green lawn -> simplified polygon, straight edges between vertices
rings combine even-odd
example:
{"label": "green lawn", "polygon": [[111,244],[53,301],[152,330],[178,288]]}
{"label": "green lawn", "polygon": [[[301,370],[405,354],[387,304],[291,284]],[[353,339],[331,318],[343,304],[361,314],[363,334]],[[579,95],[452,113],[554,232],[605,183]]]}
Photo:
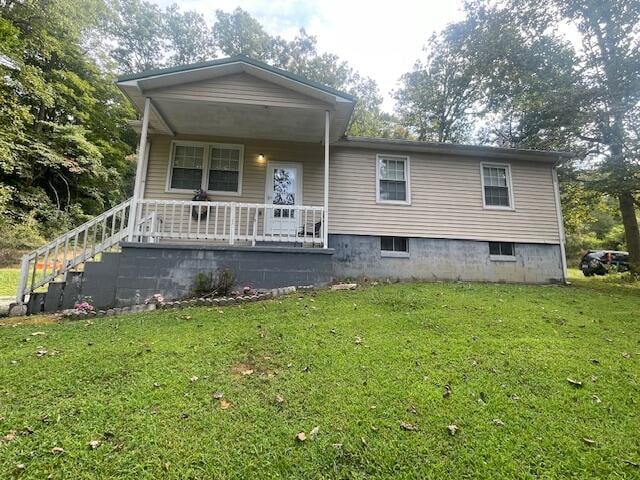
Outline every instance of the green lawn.
{"label": "green lawn", "polygon": [[0,297],[5,296],[15,296],[19,279],[20,268],[0,268]]}
{"label": "green lawn", "polygon": [[[194,308],[76,322],[15,325],[8,319],[0,330],[0,435],[10,435],[0,442],[0,478],[32,478],[188,478],[640,478],[640,288],[582,278],[570,287],[446,283],[385,285],[348,292],[327,292],[222,309]],[[320,427],[315,439],[297,443],[295,435]],[[228,409],[211,395],[223,391]],[[401,421],[416,427],[416,431],[403,430]],[[459,427],[455,436],[447,432],[449,424]],[[87,445],[92,439],[101,442],[94,450]],[[567,377],[583,383],[581,387],[570,384]],[[64,453],[52,454],[53,447],[64,448]]]}

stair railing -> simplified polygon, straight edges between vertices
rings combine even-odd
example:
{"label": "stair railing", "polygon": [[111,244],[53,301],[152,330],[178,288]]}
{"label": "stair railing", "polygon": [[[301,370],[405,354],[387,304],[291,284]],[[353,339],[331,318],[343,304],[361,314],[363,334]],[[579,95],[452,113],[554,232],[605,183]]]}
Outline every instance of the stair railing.
{"label": "stair railing", "polygon": [[131,215],[132,199],[127,200],[35,250],[26,254],[22,258],[18,290],[16,296],[16,303],[22,304],[26,296],[77,266],[118,245],[129,233],[129,219]]}

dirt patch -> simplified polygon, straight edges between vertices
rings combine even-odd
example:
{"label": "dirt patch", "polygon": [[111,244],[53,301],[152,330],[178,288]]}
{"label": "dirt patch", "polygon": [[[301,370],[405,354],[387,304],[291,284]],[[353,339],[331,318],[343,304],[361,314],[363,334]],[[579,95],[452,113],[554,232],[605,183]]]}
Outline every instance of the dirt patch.
{"label": "dirt patch", "polygon": [[9,327],[18,326],[41,325],[57,323],[61,323],[61,318],[58,316],[49,314],[51,315],[35,315],[19,317],[8,317],[0,318],[0,326],[11,326]]}
{"label": "dirt patch", "polygon": [[235,375],[240,376],[247,376],[252,375],[258,373],[258,369],[256,365],[252,363],[246,362],[239,362],[234,364],[233,364],[231,368],[231,372]]}

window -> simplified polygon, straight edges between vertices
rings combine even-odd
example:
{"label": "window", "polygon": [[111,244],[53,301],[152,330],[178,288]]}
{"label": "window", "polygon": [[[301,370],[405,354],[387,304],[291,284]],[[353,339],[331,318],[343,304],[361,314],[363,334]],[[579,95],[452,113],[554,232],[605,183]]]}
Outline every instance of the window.
{"label": "window", "polygon": [[515,259],[515,253],[514,244],[510,242],[489,242],[489,252],[492,259]]}
{"label": "window", "polygon": [[215,146],[211,148],[211,157],[208,181],[208,190],[219,192],[238,192],[240,167],[241,148],[235,146],[231,147]]}
{"label": "window", "polygon": [[410,195],[409,188],[409,157],[403,156],[399,156],[377,155],[377,202],[408,204]]}
{"label": "window", "polygon": [[501,165],[481,164],[484,206],[491,208],[504,208],[509,209],[513,208],[513,204],[511,192],[511,186],[510,169],[508,165]]}
{"label": "window", "polygon": [[175,142],[173,145],[167,185],[168,190],[186,191],[190,192],[201,189],[205,190],[211,193],[220,193],[228,195],[239,195],[241,191],[243,158],[243,145],[210,144],[195,142]]}
{"label": "window", "polygon": [[381,243],[381,252],[382,256],[395,256],[408,257],[408,239],[405,237],[399,237],[383,236],[380,237]]}
{"label": "window", "polygon": [[205,149],[201,146],[194,146],[174,144],[170,188],[174,189],[191,190],[196,190],[202,188],[202,179]]}

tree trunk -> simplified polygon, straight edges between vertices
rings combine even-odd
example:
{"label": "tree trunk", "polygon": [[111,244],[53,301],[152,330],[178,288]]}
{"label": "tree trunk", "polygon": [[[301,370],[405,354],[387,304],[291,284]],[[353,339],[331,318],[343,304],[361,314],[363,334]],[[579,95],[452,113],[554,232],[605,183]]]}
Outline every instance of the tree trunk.
{"label": "tree trunk", "polygon": [[624,228],[627,247],[630,257],[633,272],[640,272],[640,231],[636,215],[633,195],[629,192],[625,192],[620,194],[618,198]]}

